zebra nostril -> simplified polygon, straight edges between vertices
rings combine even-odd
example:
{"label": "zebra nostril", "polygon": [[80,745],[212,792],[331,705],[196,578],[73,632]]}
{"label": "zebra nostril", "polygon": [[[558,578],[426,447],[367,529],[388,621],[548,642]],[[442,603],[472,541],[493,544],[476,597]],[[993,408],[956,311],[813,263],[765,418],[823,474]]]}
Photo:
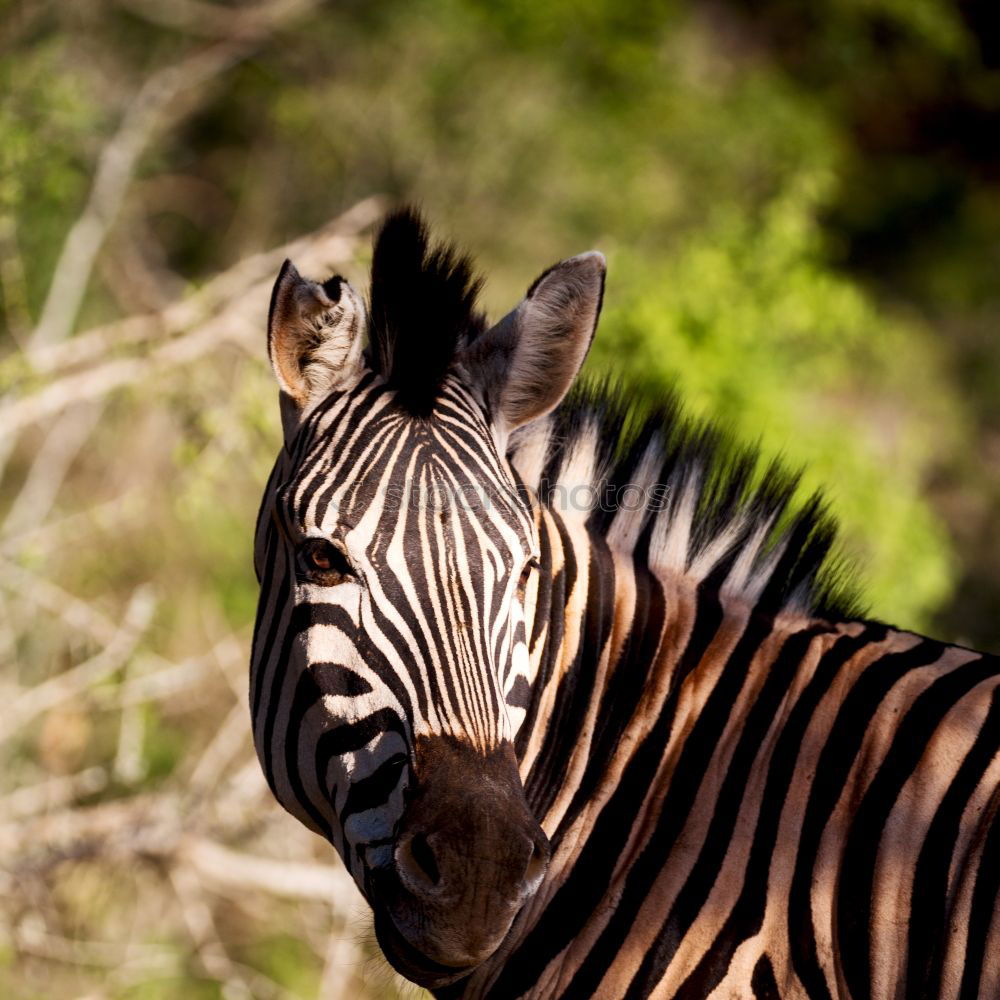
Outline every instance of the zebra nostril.
{"label": "zebra nostril", "polygon": [[411,854],[416,862],[434,885],[440,881],[440,874],[434,854],[424,834],[416,834],[411,841]]}
{"label": "zebra nostril", "polygon": [[537,890],[546,872],[551,853],[547,841],[541,840],[535,840],[522,877],[525,895],[531,895]]}
{"label": "zebra nostril", "polygon": [[441,878],[441,874],[433,851],[424,833],[416,833],[397,848],[396,855],[397,865],[403,873],[412,880],[437,886]]}

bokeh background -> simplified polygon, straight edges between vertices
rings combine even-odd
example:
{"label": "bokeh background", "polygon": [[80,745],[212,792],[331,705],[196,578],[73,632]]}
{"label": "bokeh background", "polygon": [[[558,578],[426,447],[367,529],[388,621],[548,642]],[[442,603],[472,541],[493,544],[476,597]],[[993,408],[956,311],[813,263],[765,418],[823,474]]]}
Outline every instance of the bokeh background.
{"label": "bokeh background", "polygon": [[269,286],[286,253],[317,278],[337,269],[363,286],[374,222],[400,198],[419,202],[439,229],[476,254],[489,280],[484,298],[494,315],[510,307],[544,265],[594,246],[608,254],[610,278],[590,371],[617,370],[643,399],[677,383],[695,412],[716,415],[742,437],[804,469],[804,490],[825,484],[874,616],[951,640],[1000,649],[1000,8],[991,0],[489,0],[257,0],[5,0],[0,5],[0,786],[0,995],[12,998],[356,998],[419,995],[390,974],[374,947],[358,897],[329,848],[272,805],[249,746],[245,670],[256,591],[249,552],[261,486],[280,440],[276,393],[265,364],[264,323]]}

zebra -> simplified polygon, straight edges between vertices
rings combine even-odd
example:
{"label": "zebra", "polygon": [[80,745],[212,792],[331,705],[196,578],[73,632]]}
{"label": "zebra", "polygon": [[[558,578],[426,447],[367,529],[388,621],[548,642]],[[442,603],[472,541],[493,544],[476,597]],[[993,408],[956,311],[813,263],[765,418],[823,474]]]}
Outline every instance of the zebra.
{"label": "zebra", "polygon": [[287,261],[273,286],[267,349],[277,382],[284,441],[264,493],[254,540],[260,596],[251,654],[250,701],[255,748],[270,789],[284,808],[335,847],[372,909],[377,942],[396,971],[442,998],[833,998],[1000,997],[1000,663],[997,658],[897,629],[865,616],[834,549],[835,524],[820,496],[797,503],[797,478],[705,423],[687,419],[675,395],[651,412],[638,409],[621,386],[576,379],[598,325],[606,261],[593,251],[544,270],[512,312],[491,327],[477,305],[481,285],[468,258],[431,238],[421,215],[405,208],[386,217],[375,241],[367,303],[343,278],[308,281]]}

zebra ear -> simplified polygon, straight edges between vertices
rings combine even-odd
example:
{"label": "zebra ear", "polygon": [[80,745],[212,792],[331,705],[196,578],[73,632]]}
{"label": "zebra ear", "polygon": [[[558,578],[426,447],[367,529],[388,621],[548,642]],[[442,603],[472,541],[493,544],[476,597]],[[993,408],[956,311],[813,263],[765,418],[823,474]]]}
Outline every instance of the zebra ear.
{"label": "zebra ear", "polygon": [[360,373],[364,332],[364,307],[359,296],[343,278],[335,276],[320,284],[302,278],[290,260],[285,260],[273,289],[268,322],[268,355],[283,396],[283,415],[286,408],[285,396],[298,413]]}
{"label": "zebra ear", "polygon": [[581,368],[592,341],[601,307],[606,267],[604,256],[593,251],[563,261],[546,270],[532,285],[521,303],[494,327],[475,341],[462,360],[501,432],[507,432],[550,411],[562,400]]}

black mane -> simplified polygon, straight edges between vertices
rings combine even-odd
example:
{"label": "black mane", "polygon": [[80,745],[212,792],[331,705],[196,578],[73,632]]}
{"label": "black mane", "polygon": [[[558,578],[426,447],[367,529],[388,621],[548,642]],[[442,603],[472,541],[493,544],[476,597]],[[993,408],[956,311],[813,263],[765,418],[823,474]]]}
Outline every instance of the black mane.
{"label": "black mane", "polygon": [[483,281],[474,273],[470,258],[444,243],[431,247],[427,227],[418,212],[411,208],[403,208],[387,216],[377,236],[374,247],[369,298],[369,366],[383,375],[397,394],[397,402],[414,415],[427,416],[459,348],[477,337],[486,327],[485,317],[475,305]]}
{"label": "black mane", "polygon": [[[556,506],[561,470],[584,438],[593,445],[595,496],[620,497],[622,488],[641,480],[640,470],[652,444],[659,459],[654,481],[662,499],[659,508],[646,511],[631,554],[636,562],[654,566],[660,557],[650,546],[657,521],[677,517],[684,494],[690,490],[695,501],[687,550],[676,570],[684,572],[697,563],[699,583],[722,586],[738,558],[752,547],[754,557],[751,575],[760,589],[755,605],[773,613],[792,606],[834,622],[861,617],[865,609],[852,573],[835,546],[837,524],[820,492],[796,502],[800,477],[775,460],[763,465],[759,449],[742,445],[713,422],[686,418],[678,393],[669,391],[652,411],[636,406],[616,383],[580,379],[554,413],[514,433],[508,451],[516,468],[520,449],[531,446],[533,435],[546,435],[544,466],[538,482],[529,482],[543,504]],[[586,517],[595,535],[605,536],[621,509],[617,502],[599,502]],[[722,537],[729,543],[706,563],[705,556]],[[755,535],[766,532],[764,544],[758,546]]]}

